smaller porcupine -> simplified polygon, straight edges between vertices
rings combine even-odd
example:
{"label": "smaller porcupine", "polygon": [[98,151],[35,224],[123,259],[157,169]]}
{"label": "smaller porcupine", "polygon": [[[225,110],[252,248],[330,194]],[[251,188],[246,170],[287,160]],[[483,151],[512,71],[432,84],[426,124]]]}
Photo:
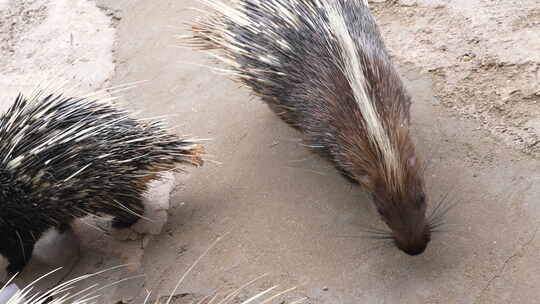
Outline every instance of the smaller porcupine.
{"label": "smaller porcupine", "polygon": [[0,253],[4,257],[9,275],[21,271],[32,255],[34,245],[43,233],[52,227],[62,231],[67,230],[74,219],[90,215],[110,215],[114,217],[112,225],[116,228],[128,227],[135,223],[144,212],[142,196],[147,189],[147,182],[160,178],[160,173],[174,169],[180,164],[202,166],[203,147],[194,140],[180,138],[167,132],[160,121],[148,121],[131,118],[126,110],[119,109],[107,100],[84,97],[70,97],[59,94],[45,94],[41,92],[30,98],[19,95],[12,106],[0,118],[0,240]]}
{"label": "smaller porcupine", "polygon": [[210,18],[202,19],[191,27],[192,35],[187,37],[188,45],[205,50],[217,50],[213,57],[226,64],[228,71],[267,103],[274,112],[305,135],[307,145],[329,158],[343,174],[360,185],[372,196],[375,207],[390,231],[374,231],[379,238],[392,240],[398,248],[411,256],[423,253],[431,239],[431,232],[440,225],[437,216],[426,216],[428,198],[425,193],[424,170],[416,152],[410,129],[410,111],[411,99],[391,60],[378,27],[369,9],[367,0],[238,0],[234,1],[202,0],[215,12]]}

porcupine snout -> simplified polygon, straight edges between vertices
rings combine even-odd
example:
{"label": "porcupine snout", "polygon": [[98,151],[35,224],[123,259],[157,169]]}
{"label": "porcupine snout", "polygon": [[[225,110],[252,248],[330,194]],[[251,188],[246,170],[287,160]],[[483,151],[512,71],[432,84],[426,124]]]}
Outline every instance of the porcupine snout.
{"label": "porcupine snout", "polygon": [[423,253],[427,247],[428,244],[430,240],[430,233],[428,229],[426,232],[422,233],[422,234],[419,238],[415,240],[411,240],[406,242],[401,242],[397,240],[399,239],[394,239],[394,244],[401,250],[407,254],[413,256],[419,255]]}

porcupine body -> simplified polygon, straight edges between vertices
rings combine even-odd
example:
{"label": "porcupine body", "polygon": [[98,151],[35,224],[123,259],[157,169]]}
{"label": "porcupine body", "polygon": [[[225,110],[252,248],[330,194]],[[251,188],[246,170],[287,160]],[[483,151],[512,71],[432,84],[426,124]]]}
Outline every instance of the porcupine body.
{"label": "porcupine body", "polygon": [[305,134],[307,144],[330,159],[343,174],[359,184],[372,195],[376,208],[391,231],[389,236],[401,250],[411,255],[421,254],[429,243],[431,228],[426,219],[426,200],[422,172],[409,131],[409,112],[411,100],[391,61],[376,23],[371,15],[366,0],[239,0],[226,4],[217,0],[203,1],[216,11],[215,15],[197,21],[191,28],[193,33],[186,41],[190,46],[205,50],[217,50],[213,57],[226,64],[229,72],[259,96],[283,119]]}
{"label": "porcupine body", "polygon": [[147,121],[130,118],[127,111],[117,108],[105,100],[38,94],[30,99],[19,94],[12,106],[0,118],[0,252],[9,264],[7,271],[12,274],[21,270],[30,258],[35,244],[43,232],[51,228],[66,229],[75,218],[91,215],[113,215],[113,227],[120,228],[134,224],[144,212],[142,197],[149,181],[159,178],[161,172],[174,169],[178,164],[201,165],[202,147],[194,141],[180,138],[166,132],[160,121]]}

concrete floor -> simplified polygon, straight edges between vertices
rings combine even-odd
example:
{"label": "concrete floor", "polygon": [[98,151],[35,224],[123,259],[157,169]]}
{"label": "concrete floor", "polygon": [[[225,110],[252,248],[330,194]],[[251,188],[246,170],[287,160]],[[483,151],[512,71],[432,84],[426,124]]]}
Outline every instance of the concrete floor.
{"label": "concrete floor", "polygon": [[[420,152],[431,164],[427,174],[429,194],[432,203],[450,190],[451,198],[460,204],[447,215],[447,233],[437,234],[423,256],[408,257],[389,244],[361,238],[361,228],[367,225],[381,225],[367,197],[345,180],[326,162],[313,155],[299,144],[300,135],[274,116],[266,106],[232,81],[195,64],[212,65],[203,54],[179,48],[175,35],[185,33],[184,22],[192,20],[196,13],[187,8],[200,5],[194,1],[99,0],[98,5],[113,19],[116,30],[114,49],[115,74],[104,82],[109,86],[144,80],[148,82],[124,93],[124,101],[130,109],[139,110],[147,117],[168,115],[167,120],[179,133],[212,139],[206,146],[213,161],[183,177],[173,191],[168,221],[161,233],[142,246],[131,242],[107,244],[118,247],[107,254],[84,244],[74,274],[114,265],[122,261],[121,249],[139,245],[140,268],[113,277],[144,273],[146,278],[123,283],[108,294],[106,299],[140,303],[148,288],[158,295],[171,292],[178,279],[216,237],[227,233],[176,293],[188,293],[197,298],[222,288],[238,286],[268,271],[271,275],[250,291],[277,283],[283,287],[300,286],[293,296],[306,296],[311,303],[531,303],[540,297],[540,238],[537,234],[540,217],[540,165],[535,149],[527,149],[493,130],[491,123],[500,117],[487,117],[487,125],[464,111],[468,105],[486,103],[482,96],[461,95],[460,86],[441,78],[441,69],[448,79],[475,67],[462,65],[462,50],[448,42],[450,55],[443,61],[424,44],[399,48],[403,37],[422,40],[421,33],[429,24],[414,21],[438,17],[441,9],[463,16],[471,3],[487,18],[504,18],[497,9],[483,1],[453,1],[436,8],[424,3],[375,4],[373,8],[404,79],[414,98],[412,118]],[[540,120],[539,108],[519,102],[515,107],[527,109],[530,121]],[[530,45],[529,64],[539,66],[534,40]],[[540,4],[524,1],[521,5],[533,15],[540,10]],[[524,74],[538,72],[513,63]],[[507,70],[491,71],[505,80]],[[512,132],[514,116],[504,118]],[[507,89],[520,83],[507,81]],[[391,17],[403,13],[404,19]],[[431,65],[442,62],[438,70]],[[482,34],[482,25],[474,29]],[[533,137],[540,132],[532,128]],[[540,30],[537,22],[531,28]],[[460,63],[445,64],[453,60]]]}

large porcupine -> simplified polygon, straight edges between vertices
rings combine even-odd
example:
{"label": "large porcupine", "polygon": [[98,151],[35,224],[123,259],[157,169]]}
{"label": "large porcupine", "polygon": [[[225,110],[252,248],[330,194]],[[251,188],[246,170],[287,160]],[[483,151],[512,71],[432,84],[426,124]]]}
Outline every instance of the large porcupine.
{"label": "large porcupine", "polygon": [[202,165],[203,147],[193,140],[180,138],[165,131],[161,121],[147,121],[130,118],[128,112],[117,108],[106,100],[64,96],[60,94],[47,95],[40,93],[29,99],[20,94],[12,106],[0,118],[0,240],[0,252],[9,264],[6,271],[11,274],[20,271],[31,257],[35,243],[46,230],[54,227],[63,232],[75,218],[104,214],[113,216],[113,228],[128,227],[135,223],[144,212],[142,196],[147,189],[148,182],[159,178],[161,172],[175,169],[178,164]]}
{"label": "large porcupine", "polygon": [[391,231],[378,237],[393,239],[397,247],[410,255],[422,254],[430,240],[431,231],[434,226],[426,216],[426,201],[423,170],[417,157],[409,129],[409,112],[411,100],[388,54],[377,25],[369,10],[367,0],[237,0],[227,4],[218,0],[203,1],[216,11],[215,15],[200,20],[190,27],[194,34],[185,38],[188,45],[205,50],[218,49],[223,53],[211,55],[228,65],[230,73],[254,91],[282,118],[306,135],[307,144],[329,158],[343,174],[359,184],[372,195],[376,208]]}

